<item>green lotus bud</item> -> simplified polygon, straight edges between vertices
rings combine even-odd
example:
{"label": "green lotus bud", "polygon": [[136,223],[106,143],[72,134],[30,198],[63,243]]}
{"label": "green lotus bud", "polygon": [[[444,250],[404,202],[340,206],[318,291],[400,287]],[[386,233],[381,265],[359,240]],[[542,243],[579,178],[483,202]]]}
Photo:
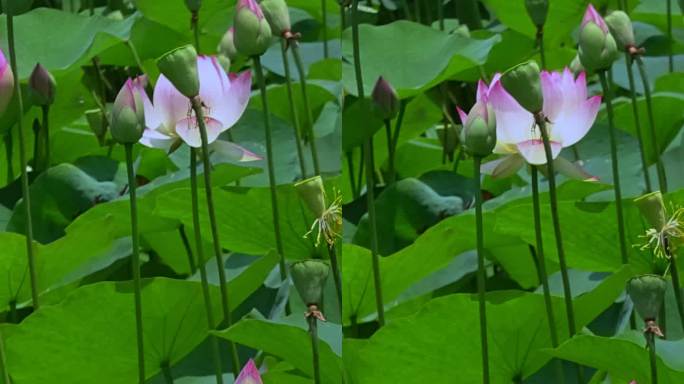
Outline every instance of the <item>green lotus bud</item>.
{"label": "green lotus bud", "polygon": [[116,98],[113,106],[112,113],[111,134],[115,141],[121,144],[134,144],[141,138],[145,125],[144,111],[142,98],[140,92],[144,92],[144,88],[141,78],[133,80],[129,78],[121,89]]}
{"label": "green lotus bud", "polygon": [[29,78],[29,86],[31,98],[34,104],[42,106],[51,105],[54,101],[56,89],[56,83],[53,77],[41,64],[37,63]]}
{"label": "green lotus bud", "polygon": [[604,70],[609,68],[619,55],[619,51],[616,43],[612,35],[608,32],[604,32],[598,25],[593,22],[588,22],[582,29],[580,33],[578,52],[580,61],[585,68],[592,71]]}
{"label": "green lotus bud", "polygon": [[399,109],[399,105],[400,103],[396,92],[389,82],[385,80],[381,75],[377,80],[372,93],[372,98],[375,111],[382,120],[390,120],[397,116]]}
{"label": "green lotus bud", "polygon": [[237,50],[234,43],[234,28],[232,27],[227,30],[227,31],[223,36],[217,48],[217,51],[231,60],[235,60],[237,58],[238,54]]}
{"label": "green lotus bud", "polygon": [[461,141],[464,145],[464,149],[473,156],[485,157],[491,154],[496,144],[496,121],[494,112],[490,105],[478,102],[473,107],[468,115],[461,132]]}
{"label": "green lotus bud", "polygon": [[107,120],[102,110],[98,109],[93,109],[85,112],[86,119],[88,123],[91,130],[97,138],[100,145],[104,145],[104,139],[106,134],[107,126]]}
{"label": "green lotus bud", "polygon": [[525,6],[528,14],[535,25],[539,28],[543,27],[545,23],[548,11],[548,0],[525,0]]}
{"label": "green lotus bud", "polygon": [[543,106],[543,97],[541,89],[540,70],[536,62],[532,61],[528,61],[517,65],[506,71],[501,78],[501,82],[506,91],[524,108],[530,112],[535,114],[541,111]]}
{"label": "green lotus bud", "polygon": [[631,20],[625,12],[617,10],[613,12],[604,19],[609,28],[611,34],[615,39],[619,49],[623,50],[627,47],[635,46],[635,39]]}
{"label": "green lotus bud", "polygon": [[187,9],[191,12],[198,12],[201,7],[201,0],[185,0],[185,2]]}
{"label": "green lotus bud", "polygon": [[322,178],[319,176],[315,176],[295,183],[295,188],[300,197],[317,219],[322,217],[326,209],[325,194],[324,186]]}
{"label": "green lotus bud", "polygon": [[271,29],[260,7],[255,0],[239,0],[234,20],[234,43],[239,53],[248,56],[260,56],[267,50],[271,43]]}
{"label": "green lotus bud", "polygon": [[284,0],[263,0],[260,5],[272,31],[273,35],[278,36],[283,36],[283,34],[291,30],[291,25],[288,7]]}
{"label": "green lotus bud", "polygon": [[218,62],[226,73],[226,74],[230,73],[231,62],[230,58],[222,54],[218,54],[217,57]]}
{"label": "green lotus bud", "polygon": [[655,320],[659,313],[665,294],[667,284],[664,278],[658,275],[648,274],[634,277],[627,282],[626,290],[632,300],[639,315],[645,320]]}
{"label": "green lotus bud", "polygon": [[193,98],[199,94],[199,80],[197,68],[197,54],[195,48],[191,45],[186,45],[175,49],[165,54],[157,60],[157,65],[160,71],[174,86],[180,93],[189,98]]}
{"label": "green lotus bud", "polygon": [[569,68],[570,66],[570,69],[576,77],[579,73],[586,71],[582,65],[578,55],[575,55],[575,56],[571,62]]}
{"label": "green lotus bud", "polygon": [[299,261],[292,264],[290,269],[292,278],[295,286],[300,296],[306,305],[320,305],[322,301],[322,297],[325,284],[330,269],[329,264],[325,261],[317,259],[311,259],[309,260]]}
{"label": "green lotus bud", "polygon": [[439,140],[443,147],[445,152],[448,156],[450,161],[453,161],[453,154],[458,143],[460,133],[458,132],[456,127],[452,124],[444,124],[444,128],[438,128],[437,133]]}
{"label": "green lotus bud", "polygon": [[651,227],[655,228],[659,233],[667,222],[667,218],[666,209],[664,204],[662,195],[660,191],[656,191],[644,195],[634,200],[642,215]]}

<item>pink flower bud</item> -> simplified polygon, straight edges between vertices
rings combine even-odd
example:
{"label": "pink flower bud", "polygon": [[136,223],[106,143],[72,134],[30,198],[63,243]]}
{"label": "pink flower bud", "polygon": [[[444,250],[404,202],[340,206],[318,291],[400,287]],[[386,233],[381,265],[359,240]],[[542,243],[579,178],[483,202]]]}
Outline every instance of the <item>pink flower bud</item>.
{"label": "pink flower bud", "polygon": [[14,89],[14,78],[12,70],[9,65],[1,49],[0,52],[0,114],[4,113],[9,103],[12,98]]}
{"label": "pink flower bud", "polygon": [[52,104],[54,100],[56,88],[56,83],[53,76],[39,62],[34,68],[29,79],[30,94],[34,104],[41,105],[43,106]]}
{"label": "pink flower bud", "polygon": [[585,12],[581,25],[583,27],[590,22],[595,23],[605,34],[609,33],[609,29],[606,23],[599,13],[595,9],[592,4],[589,4]]}
{"label": "pink flower bud", "polygon": [[245,8],[252,12],[256,17],[260,20],[264,18],[264,16],[263,12],[261,8],[255,0],[239,0],[238,4],[237,5],[237,9],[238,13],[241,9]]}
{"label": "pink flower bud", "polygon": [[263,384],[263,383],[258,370],[253,360],[251,358],[243,368],[235,382],[235,384]]}

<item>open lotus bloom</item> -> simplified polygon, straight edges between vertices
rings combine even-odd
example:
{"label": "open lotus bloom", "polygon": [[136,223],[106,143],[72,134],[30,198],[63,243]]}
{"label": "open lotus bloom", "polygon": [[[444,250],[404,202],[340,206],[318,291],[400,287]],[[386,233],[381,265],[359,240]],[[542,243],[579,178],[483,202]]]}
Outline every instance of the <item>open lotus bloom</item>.
{"label": "open lotus bloom", "polygon": [[252,359],[250,359],[247,364],[243,368],[235,382],[235,384],[263,384],[258,370]]}
{"label": "open lotus bloom", "polygon": [[[601,102],[601,96],[587,97],[586,75],[583,71],[576,79],[567,67],[563,72],[541,72],[541,85],[543,96],[543,113],[547,121],[546,127],[549,133],[550,143],[555,168],[566,176],[585,180],[593,178],[572,163],[558,156],[562,148],[571,146],[585,136],[595,121]],[[526,162],[533,165],[546,164],[546,157],[540,131],[535,123],[534,116],[520,105],[504,88],[499,80],[500,75],[495,75],[488,89],[488,97],[496,115],[497,127],[497,142],[494,153],[512,155],[483,165],[483,172],[491,174],[496,177],[504,177],[514,174]]]}
{"label": "open lotus bloom", "polygon": [[[199,127],[189,99],[180,93],[164,75],[160,75],[154,89],[152,102],[143,91],[142,94],[145,113],[146,127],[140,142],[146,146],[168,150],[180,140],[195,148],[202,146]],[[246,71],[236,75],[228,76],[219,64],[215,57],[199,56],[197,61],[200,85],[199,96],[203,104],[204,119],[206,126],[208,143],[214,142],[222,132],[232,127],[239,119],[245,110],[250,97],[251,83],[251,72]]]}

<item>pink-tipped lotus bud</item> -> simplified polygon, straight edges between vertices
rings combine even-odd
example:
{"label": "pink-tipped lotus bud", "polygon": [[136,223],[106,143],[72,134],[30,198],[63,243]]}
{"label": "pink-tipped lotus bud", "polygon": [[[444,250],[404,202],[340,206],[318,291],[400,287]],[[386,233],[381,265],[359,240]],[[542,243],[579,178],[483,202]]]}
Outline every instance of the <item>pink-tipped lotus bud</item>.
{"label": "pink-tipped lotus bud", "polygon": [[245,365],[241,371],[234,384],[263,384],[259,371],[256,366],[253,360],[251,358]]}
{"label": "pink-tipped lotus bud", "polygon": [[460,134],[460,138],[465,150],[473,156],[485,157],[491,154],[496,144],[496,121],[493,109],[488,103],[476,103],[470,111],[464,124]]}
{"label": "pink-tipped lotus bud", "polygon": [[174,86],[180,93],[189,98],[196,97],[199,93],[199,79],[197,67],[197,54],[195,48],[191,45],[186,45],[168,52],[157,60],[157,65],[160,71]]}
{"label": "pink-tipped lotus bud", "polygon": [[116,98],[112,110],[111,134],[115,141],[121,144],[133,144],[139,141],[142,135],[145,125],[144,111],[142,98],[140,92],[144,92],[144,87],[140,78],[133,80],[129,78],[121,89]]}
{"label": "pink-tipped lotus bud", "polygon": [[390,83],[381,76],[376,81],[372,94],[372,97],[374,108],[379,117],[384,120],[390,120],[397,116],[399,109],[399,100],[396,92]]}
{"label": "pink-tipped lotus bud", "polygon": [[263,0],[260,5],[269,24],[273,35],[282,37],[284,33],[291,31],[291,22],[288,7],[284,0]]}
{"label": "pink-tipped lotus bud", "polygon": [[0,114],[3,114],[12,98],[14,89],[14,78],[12,70],[3,53],[0,49]]}
{"label": "pink-tipped lotus bud", "polygon": [[29,78],[29,86],[31,98],[34,104],[42,106],[51,105],[54,101],[56,89],[56,83],[53,77],[41,64],[37,63]]}
{"label": "pink-tipped lotus bud", "polygon": [[594,8],[591,4],[589,4],[582,23],[579,40],[578,53],[581,63],[587,70],[594,71],[608,69],[618,57],[619,53],[615,39],[611,34],[607,24]]}
{"label": "pink-tipped lotus bud", "polygon": [[234,42],[238,52],[246,56],[260,56],[267,50],[271,43],[272,32],[268,22],[265,17],[261,8],[255,0],[239,0],[238,2],[233,24],[235,29],[234,36]]}

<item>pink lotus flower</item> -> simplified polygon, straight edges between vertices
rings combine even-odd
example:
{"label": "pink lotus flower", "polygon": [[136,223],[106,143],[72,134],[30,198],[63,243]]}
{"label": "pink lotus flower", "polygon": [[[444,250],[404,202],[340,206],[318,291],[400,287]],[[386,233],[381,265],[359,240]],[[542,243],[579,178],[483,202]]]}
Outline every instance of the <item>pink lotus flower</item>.
{"label": "pink lotus flower", "polygon": [[[204,118],[207,130],[207,138],[209,143],[214,142],[222,132],[232,127],[239,119],[245,110],[250,97],[251,81],[251,72],[247,71],[229,77],[222,68],[215,57],[199,56],[197,61],[200,84],[200,90],[199,94],[204,106]],[[140,142],[149,147],[161,148],[167,150],[178,140],[182,140],[189,145],[196,148],[201,146],[200,132],[195,115],[188,98],[182,95],[165,76],[160,75],[153,93],[153,103],[146,94],[142,92],[145,113],[146,127]]]}
{"label": "pink lotus flower", "polygon": [[[594,96],[587,99],[587,91],[585,73],[581,72],[576,80],[567,67],[562,73],[541,71],[541,86],[544,100],[543,113],[547,120],[547,126],[553,158],[557,158],[562,148],[573,145],[586,135],[596,118],[601,100],[601,96]],[[498,153],[509,154],[520,153],[528,163],[535,165],[546,164],[546,159],[543,143],[539,129],[535,125],[533,115],[522,107],[503,87],[496,77],[490,86],[488,96],[495,112],[497,123],[497,145],[494,151]]]}
{"label": "pink lotus flower", "polygon": [[235,384],[263,384],[258,370],[252,359],[250,359],[247,364],[243,368],[235,382]]}
{"label": "pink lotus flower", "polygon": [[590,22],[594,23],[605,33],[609,33],[609,29],[606,23],[599,13],[595,9],[592,4],[589,4],[586,10],[582,20],[581,27],[583,27]]}
{"label": "pink lotus flower", "polygon": [[7,61],[1,49],[0,51],[0,114],[4,113],[9,103],[12,98],[14,89],[14,78],[12,70]]}

